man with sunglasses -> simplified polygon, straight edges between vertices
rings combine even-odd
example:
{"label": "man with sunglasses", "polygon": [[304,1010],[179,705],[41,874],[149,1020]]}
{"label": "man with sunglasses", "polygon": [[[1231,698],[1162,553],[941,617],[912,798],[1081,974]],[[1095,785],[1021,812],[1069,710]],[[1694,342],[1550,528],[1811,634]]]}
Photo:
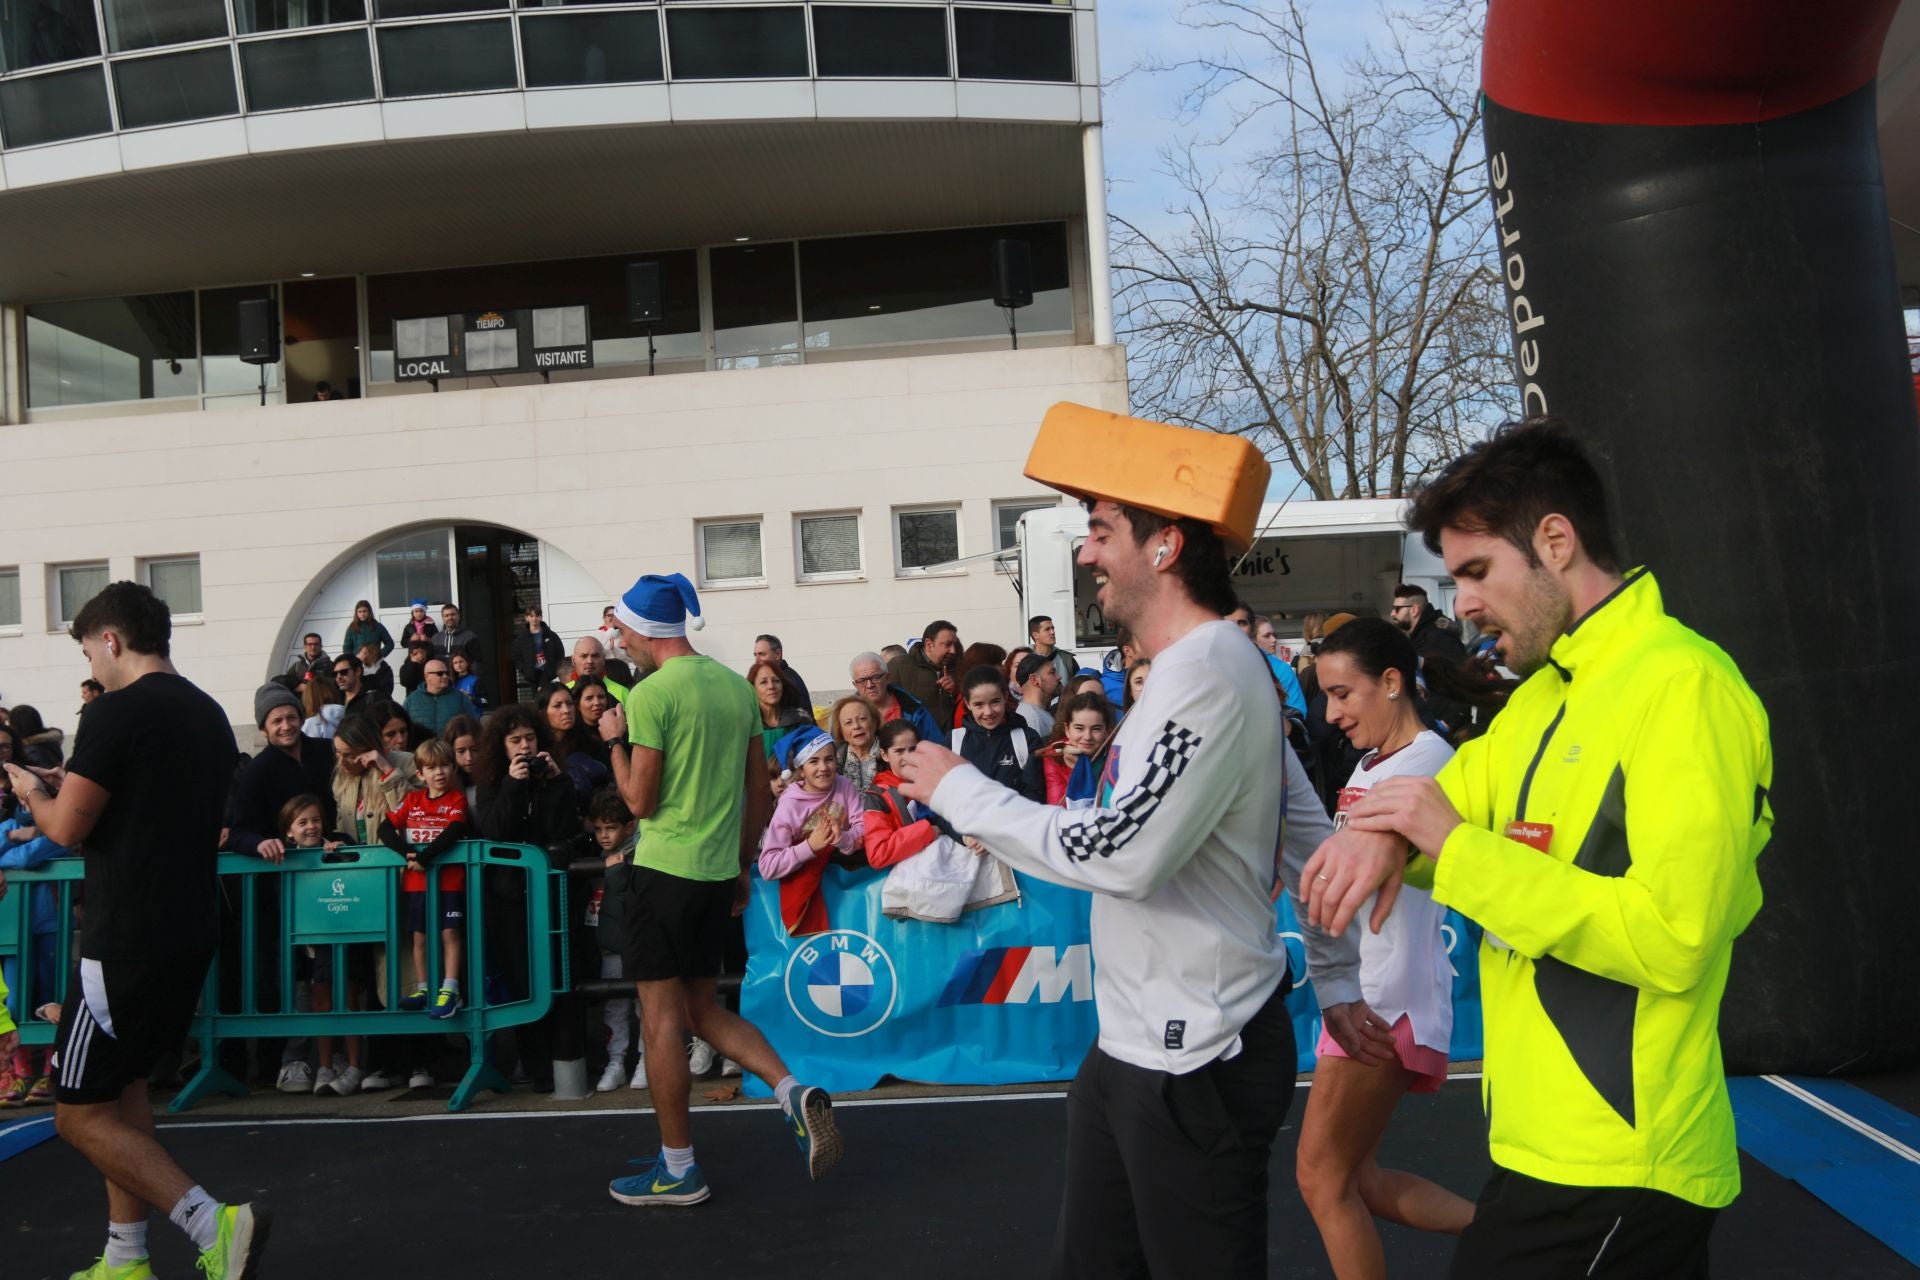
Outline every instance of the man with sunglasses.
{"label": "man with sunglasses", "polygon": [[436,654],[426,662],[423,669],[423,685],[408,695],[406,706],[408,718],[416,725],[437,735],[447,723],[462,715],[479,719],[479,714],[468,697],[453,686],[450,659]]}
{"label": "man with sunglasses", "polygon": [[366,686],[362,667],[356,659],[344,656],[335,660],[332,673],[345,704],[345,714],[350,715],[366,709],[377,692]]}

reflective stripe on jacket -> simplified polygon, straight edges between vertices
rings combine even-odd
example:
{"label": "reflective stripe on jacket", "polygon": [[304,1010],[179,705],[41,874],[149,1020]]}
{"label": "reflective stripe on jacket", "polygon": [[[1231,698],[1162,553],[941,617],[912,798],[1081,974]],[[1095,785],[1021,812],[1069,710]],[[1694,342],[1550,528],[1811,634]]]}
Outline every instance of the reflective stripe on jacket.
{"label": "reflective stripe on jacket", "polygon": [[1710,1208],[1729,1204],[1740,1191],[1736,1142],[1716,1027],[1733,945],[1762,903],[1755,863],[1770,834],[1772,761],[1766,712],[1727,654],[1665,613],[1654,577],[1642,568],[1553,645],[1549,663],[1523,683],[1483,737],[1464,745],[1438,780],[1464,819],[1434,859],[1415,857],[1407,877],[1487,929],[1480,954],[1485,1024],[1484,1096],[1493,1161],[1518,1173],[1567,1186],[1646,1186]]}

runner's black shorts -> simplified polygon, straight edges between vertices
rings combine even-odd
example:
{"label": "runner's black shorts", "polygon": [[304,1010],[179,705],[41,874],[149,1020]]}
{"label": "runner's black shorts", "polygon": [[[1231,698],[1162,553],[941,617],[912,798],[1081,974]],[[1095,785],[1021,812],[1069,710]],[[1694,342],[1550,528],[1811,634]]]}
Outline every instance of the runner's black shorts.
{"label": "runner's black shorts", "polygon": [[72,975],[49,1068],[58,1103],[81,1105],[115,1101],[130,1083],[145,1080],[163,1055],[179,1048],[187,1037],[212,957],[204,954],[134,962],[81,960]]}
{"label": "runner's black shorts", "polygon": [[[463,892],[442,889],[438,913],[440,929],[464,933],[465,897]],[[423,891],[403,892],[406,931],[410,934],[427,933],[427,893]]]}
{"label": "runner's black shorts", "polygon": [[736,880],[702,881],[684,878],[652,868],[635,866],[632,873],[632,888],[626,899],[623,957],[625,976],[629,981],[692,980],[715,979],[722,973]]}

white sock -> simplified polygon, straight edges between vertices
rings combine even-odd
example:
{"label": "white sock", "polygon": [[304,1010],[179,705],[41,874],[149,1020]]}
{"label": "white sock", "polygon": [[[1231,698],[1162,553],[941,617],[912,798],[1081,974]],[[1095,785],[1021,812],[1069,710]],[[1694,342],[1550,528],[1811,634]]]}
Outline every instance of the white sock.
{"label": "white sock", "polygon": [[137,1222],[125,1223],[110,1222],[104,1257],[109,1266],[123,1266],[148,1257],[147,1233],[148,1221],[143,1218]]}
{"label": "white sock", "polygon": [[791,1117],[793,1096],[799,1087],[799,1083],[793,1075],[789,1074],[777,1083],[774,1090],[777,1099],[784,1112]]}
{"label": "white sock", "polygon": [[220,1203],[212,1199],[202,1187],[196,1184],[183,1196],[170,1213],[170,1220],[187,1234],[199,1250],[204,1252],[217,1241]]}
{"label": "white sock", "polygon": [[458,978],[449,977],[444,979],[440,985],[442,990],[448,990],[457,994],[460,990],[460,982]]}
{"label": "white sock", "polygon": [[691,1145],[681,1148],[670,1147],[662,1145],[661,1153],[669,1174],[675,1178],[682,1177],[694,1164],[694,1149]]}

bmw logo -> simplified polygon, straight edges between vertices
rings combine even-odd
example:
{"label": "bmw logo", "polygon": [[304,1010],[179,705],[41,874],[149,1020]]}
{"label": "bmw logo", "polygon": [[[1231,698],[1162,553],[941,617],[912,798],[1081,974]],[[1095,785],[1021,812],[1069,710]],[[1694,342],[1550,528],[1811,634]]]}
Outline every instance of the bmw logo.
{"label": "bmw logo", "polygon": [[848,930],[838,930],[809,937],[789,955],[784,978],[786,998],[795,1015],[810,1028],[829,1037],[848,1038],[864,1035],[878,1028],[891,1015],[897,996],[897,977],[892,961],[883,948],[868,935]]}

